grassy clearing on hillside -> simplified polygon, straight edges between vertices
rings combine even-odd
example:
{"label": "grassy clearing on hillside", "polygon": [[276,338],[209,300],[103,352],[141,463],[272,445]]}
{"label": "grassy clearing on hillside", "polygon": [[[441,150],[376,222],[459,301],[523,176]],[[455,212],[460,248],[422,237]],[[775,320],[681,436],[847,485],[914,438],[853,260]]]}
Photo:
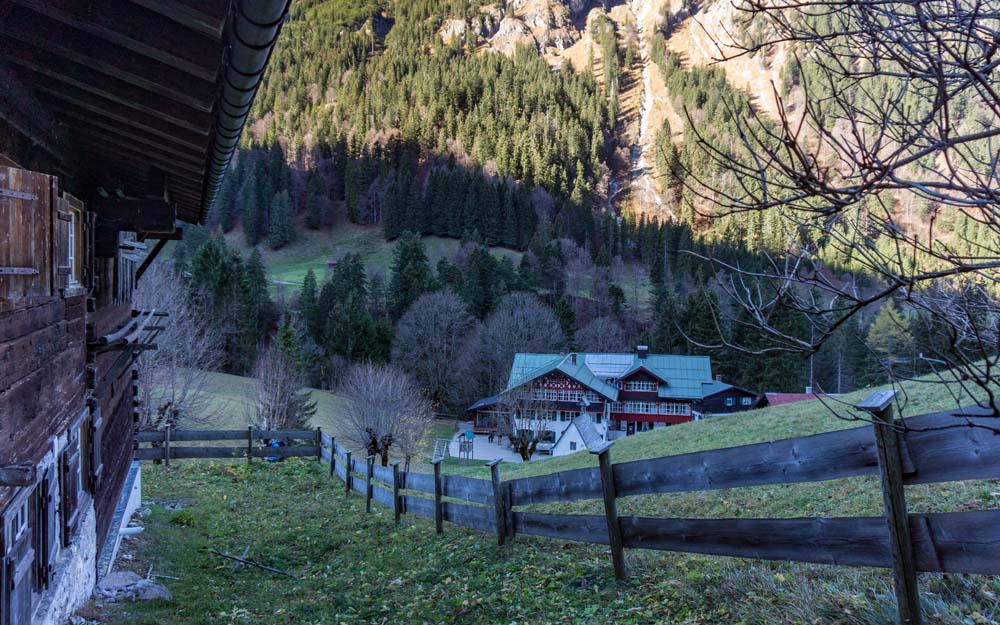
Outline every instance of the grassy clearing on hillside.
{"label": "grassy clearing on hillside", "polygon": [[[385,241],[381,227],[342,223],[334,226],[329,230],[312,231],[300,227],[297,240],[293,244],[278,250],[271,250],[264,244],[258,246],[271,279],[295,291],[301,285],[309,268],[314,271],[321,282],[326,274],[328,260],[337,260],[350,253],[360,254],[370,278],[378,272],[388,277],[396,243]],[[423,237],[429,261],[433,268],[441,257],[451,259],[461,246],[461,241],[431,236]],[[228,243],[237,247],[245,257],[250,253],[241,231],[237,229],[225,235]],[[509,256],[517,266],[520,261],[521,253],[503,248],[494,248],[492,253],[499,258]]]}
{"label": "grassy clearing on hillside", "polygon": [[[144,497],[153,502],[144,533],[125,542],[131,557],[119,564],[144,576],[150,563],[157,573],[180,578],[163,580],[176,600],[97,607],[85,612],[111,625],[279,624],[579,624],[731,624],[889,625],[895,618],[888,571],[771,563],[632,550],[626,553],[633,579],[616,583],[605,547],[519,536],[512,545],[498,550],[492,537],[445,523],[445,534],[436,536],[430,520],[410,516],[395,527],[391,512],[376,506],[368,516],[357,493],[346,499],[340,481],[328,479],[325,467],[311,460],[292,460],[282,463],[177,462],[173,467],[144,466]],[[921,582],[928,623],[955,625],[996,623],[1000,580],[986,577],[922,575]],[[232,571],[232,563],[210,553],[210,548],[237,555],[250,543],[249,558],[301,576],[297,581],[246,567]],[[183,501],[184,510],[168,510],[164,504]]]}

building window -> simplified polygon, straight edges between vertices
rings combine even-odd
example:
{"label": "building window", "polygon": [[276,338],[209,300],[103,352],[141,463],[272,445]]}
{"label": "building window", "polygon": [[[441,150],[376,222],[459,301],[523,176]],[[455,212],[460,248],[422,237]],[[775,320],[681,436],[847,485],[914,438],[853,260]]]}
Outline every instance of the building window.
{"label": "building window", "polygon": [[576,451],[577,449],[577,444],[575,441],[571,441],[569,444],[570,448],[570,451]]}
{"label": "building window", "polygon": [[12,519],[8,526],[8,534],[6,544],[14,544],[24,535],[28,528],[28,520],[29,502],[26,498],[16,510]]}
{"label": "building window", "polygon": [[748,397],[745,397],[741,398],[741,405],[746,406],[748,406],[752,405],[752,398]]}
{"label": "building window", "polygon": [[731,397],[727,397],[725,400],[725,405],[728,407],[734,406],[735,402],[735,399]]}
{"label": "building window", "polygon": [[625,390],[631,391],[652,392],[657,390],[657,383],[652,381],[629,381],[625,383]]}

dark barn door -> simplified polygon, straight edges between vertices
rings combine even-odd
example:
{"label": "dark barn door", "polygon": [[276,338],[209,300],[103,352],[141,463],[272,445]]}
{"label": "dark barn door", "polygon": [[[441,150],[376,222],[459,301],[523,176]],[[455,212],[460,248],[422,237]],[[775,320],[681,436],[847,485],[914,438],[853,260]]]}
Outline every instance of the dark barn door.
{"label": "dark barn door", "polygon": [[2,605],[1,625],[29,625],[32,611],[33,571],[35,567],[35,556],[32,529],[29,519],[32,498],[25,493],[11,504],[2,516],[3,558],[3,585],[0,591],[0,605]]}

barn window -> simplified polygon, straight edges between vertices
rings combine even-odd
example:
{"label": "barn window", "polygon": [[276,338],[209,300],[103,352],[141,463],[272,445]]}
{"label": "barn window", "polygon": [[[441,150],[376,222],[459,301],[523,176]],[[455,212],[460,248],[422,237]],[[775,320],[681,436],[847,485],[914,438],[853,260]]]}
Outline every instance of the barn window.
{"label": "barn window", "polygon": [[748,406],[752,404],[752,398],[747,397],[743,397],[742,399],[741,397],[741,405],[746,406]]}
{"label": "barn window", "polygon": [[735,398],[731,397],[727,397],[726,399],[725,397],[725,404],[728,408],[729,407],[733,406],[735,403]]}
{"label": "barn window", "polygon": [[577,444],[574,440],[569,443],[570,451],[576,451],[577,449]]}

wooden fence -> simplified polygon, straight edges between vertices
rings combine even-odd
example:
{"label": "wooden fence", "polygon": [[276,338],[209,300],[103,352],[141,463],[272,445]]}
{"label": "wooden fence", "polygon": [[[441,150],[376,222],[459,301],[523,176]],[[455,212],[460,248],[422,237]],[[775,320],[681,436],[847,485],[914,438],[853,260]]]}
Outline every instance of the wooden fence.
{"label": "wooden fence", "polygon": [[[1000,437],[977,425],[993,427],[996,421],[981,411],[929,414],[897,421],[892,418],[891,395],[875,394],[857,408],[870,412],[874,425],[790,439],[616,464],[610,463],[611,442],[591,452],[598,456],[599,466],[506,481],[500,479],[498,462],[490,462],[491,480],[440,474],[440,458],[433,460],[433,474],[402,471],[398,462],[383,468],[370,457],[358,457],[321,431],[241,432],[249,441],[248,446],[221,449],[172,447],[162,433],[140,433],[139,441],[158,441],[163,447],[138,450],[137,458],[234,457],[252,450],[248,456],[314,456],[329,464],[331,474],[343,480],[347,493],[361,492],[370,511],[372,501],[394,510],[397,522],[403,513],[435,518],[436,531],[441,532],[443,521],[495,534],[499,545],[521,534],[609,545],[616,576],[626,578],[624,548],[637,548],[838,565],[892,568],[902,623],[920,623],[916,572],[1000,574],[1000,509],[927,514],[907,514],[904,491],[906,485],[1000,477]],[[619,497],[820,481],[881,475],[885,513],[883,517],[682,519],[618,516],[616,502]],[[604,515],[554,514],[518,511],[521,506],[589,499],[604,500]],[[313,444],[261,449],[253,448],[253,435],[304,439],[314,436]],[[172,441],[232,439],[235,432],[173,432]]]}

